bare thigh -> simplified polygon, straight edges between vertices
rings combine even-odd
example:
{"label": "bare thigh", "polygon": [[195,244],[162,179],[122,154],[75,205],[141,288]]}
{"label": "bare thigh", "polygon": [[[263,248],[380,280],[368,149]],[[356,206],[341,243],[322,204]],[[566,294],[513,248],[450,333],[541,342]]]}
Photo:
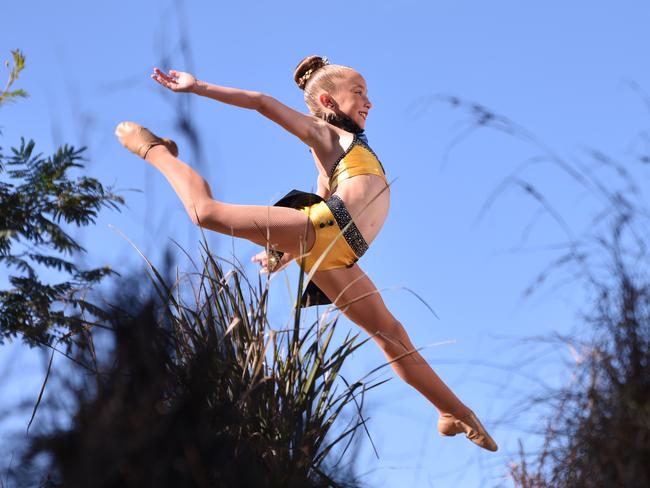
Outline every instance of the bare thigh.
{"label": "bare thigh", "polygon": [[298,255],[309,251],[314,244],[315,236],[313,225],[306,214],[294,208],[271,206],[229,204],[214,200],[210,200],[202,205],[199,217],[201,226],[220,233],[246,239],[262,246]]}
{"label": "bare thigh", "polygon": [[[365,273],[356,264],[352,267],[315,272],[314,279],[315,283],[349,319],[366,331],[383,351],[390,364],[401,378],[420,389],[422,385],[417,386],[417,377],[414,373],[413,366],[418,367],[425,366],[429,369],[425,374],[432,371],[415,348],[402,324],[393,316],[386,306],[378,290]],[[425,378],[425,383],[432,378]]]}
{"label": "bare thigh", "polygon": [[356,263],[353,267],[321,271],[315,273],[312,280],[348,318],[370,334],[381,332],[396,326],[398,322],[388,309],[375,285]]}

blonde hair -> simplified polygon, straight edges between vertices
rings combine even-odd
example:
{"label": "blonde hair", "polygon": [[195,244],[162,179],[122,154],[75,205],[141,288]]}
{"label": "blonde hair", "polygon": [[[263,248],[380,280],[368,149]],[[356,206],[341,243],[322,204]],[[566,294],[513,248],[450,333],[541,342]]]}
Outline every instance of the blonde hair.
{"label": "blonde hair", "polygon": [[320,118],[327,119],[328,115],[318,100],[318,95],[322,90],[332,94],[338,93],[338,82],[344,75],[345,71],[353,68],[347,66],[330,64],[326,57],[312,55],[306,57],[299,63],[294,72],[294,80],[300,89],[304,90],[304,99],[311,113]]}

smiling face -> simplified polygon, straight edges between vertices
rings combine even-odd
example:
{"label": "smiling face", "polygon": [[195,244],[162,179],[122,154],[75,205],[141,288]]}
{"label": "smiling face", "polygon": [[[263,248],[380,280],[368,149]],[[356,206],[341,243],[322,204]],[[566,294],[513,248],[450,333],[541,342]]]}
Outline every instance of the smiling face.
{"label": "smiling face", "polygon": [[319,100],[326,109],[336,112],[342,112],[347,115],[362,129],[364,129],[367,116],[372,104],[368,98],[367,93],[367,86],[365,80],[359,73],[352,69],[346,69],[342,77],[338,79],[336,84],[337,88],[336,93],[329,94],[325,91],[319,96]]}

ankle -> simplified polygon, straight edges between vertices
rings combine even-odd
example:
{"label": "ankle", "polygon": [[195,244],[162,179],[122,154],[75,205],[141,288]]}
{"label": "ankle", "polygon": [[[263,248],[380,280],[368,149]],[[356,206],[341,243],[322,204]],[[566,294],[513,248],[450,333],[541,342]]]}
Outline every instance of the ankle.
{"label": "ankle", "polygon": [[463,418],[473,413],[473,411],[467,407],[463,406],[444,411],[440,411],[441,415],[443,413],[452,415],[456,418],[459,419]]}
{"label": "ankle", "polygon": [[161,156],[167,155],[171,155],[169,149],[163,144],[158,144],[148,149],[145,155],[144,159],[150,162]]}

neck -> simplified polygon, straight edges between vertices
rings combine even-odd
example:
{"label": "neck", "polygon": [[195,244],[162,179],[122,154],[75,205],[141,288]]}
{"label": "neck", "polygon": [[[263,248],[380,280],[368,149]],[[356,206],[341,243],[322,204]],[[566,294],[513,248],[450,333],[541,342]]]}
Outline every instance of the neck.
{"label": "neck", "polygon": [[365,131],[347,115],[341,112],[337,113],[338,114],[329,113],[322,117],[325,121],[337,127],[349,132],[356,134],[360,134]]}

